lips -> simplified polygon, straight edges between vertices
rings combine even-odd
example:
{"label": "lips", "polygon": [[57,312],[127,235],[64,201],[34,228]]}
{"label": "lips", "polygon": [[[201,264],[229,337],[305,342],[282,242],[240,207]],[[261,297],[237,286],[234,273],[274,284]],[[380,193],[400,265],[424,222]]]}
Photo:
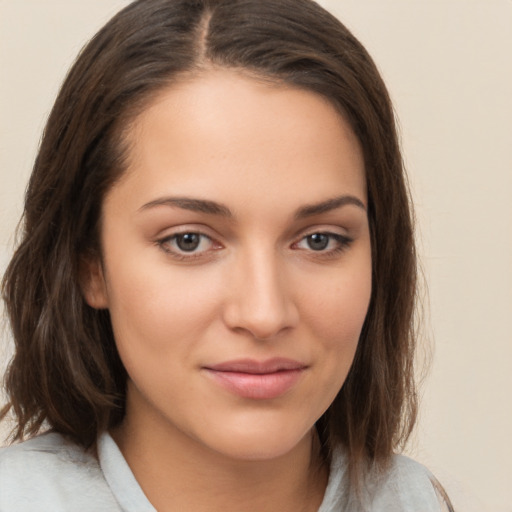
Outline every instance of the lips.
{"label": "lips", "polygon": [[283,358],[276,358],[264,361],[259,361],[247,359],[243,359],[224,362],[202,368],[214,382],[230,392],[244,398],[260,400],[271,399],[282,396],[296,385],[307,368],[304,364],[294,360]]}

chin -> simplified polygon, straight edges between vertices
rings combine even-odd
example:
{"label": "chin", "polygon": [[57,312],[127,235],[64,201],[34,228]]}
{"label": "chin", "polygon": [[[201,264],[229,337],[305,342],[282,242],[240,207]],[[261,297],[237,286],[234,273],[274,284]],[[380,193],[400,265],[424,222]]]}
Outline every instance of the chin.
{"label": "chin", "polygon": [[301,441],[293,443],[270,442],[267,439],[266,442],[259,443],[254,441],[250,443],[240,442],[230,443],[230,446],[223,447],[222,453],[229,458],[241,461],[268,461],[277,459],[288,454],[298,447]]}
{"label": "chin", "polygon": [[230,429],[225,427],[221,433],[213,438],[202,440],[214,450],[232,459],[248,461],[262,461],[276,459],[290,453],[304,445],[310,446],[310,435],[312,431],[312,427],[308,429],[302,429],[290,427],[291,420],[287,425],[275,426],[254,424],[250,426],[240,425]]}

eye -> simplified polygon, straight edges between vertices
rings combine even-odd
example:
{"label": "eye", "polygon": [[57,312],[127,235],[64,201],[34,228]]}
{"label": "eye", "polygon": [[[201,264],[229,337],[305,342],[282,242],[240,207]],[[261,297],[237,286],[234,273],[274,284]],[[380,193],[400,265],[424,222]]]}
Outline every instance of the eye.
{"label": "eye", "polygon": [[320,251],[324,250],[328,247],[330,240],[329,234],[321,233],[315,233],[306,237],[306,242],[309,248],[315,251]]}
{"label": "eye", "polygon": [[177,247],[181,250],[185,252],[192,252],[196,250],[200,246],[201,240],[201,235],[197,233],[183,233],[185,234],[175,235],[175,242]]}
{"label": "eye", "polygon": [[215,243],[210,237],[202,233],[190,231],[192,232],[187,232],[177,233],[157,241],[157,245],[161,247],[166,252],[180,259],[184,259],[201,256],[205,253],[215,249],[220,248],[220,245]]}
{"label": "eye", "polygon": [[349,246],[353,239],[336,233],[322,232],[316,232],[307,235],[297,242],[293,247],[297,249],[306,250],[330,254],[334,254],[341,251]]}

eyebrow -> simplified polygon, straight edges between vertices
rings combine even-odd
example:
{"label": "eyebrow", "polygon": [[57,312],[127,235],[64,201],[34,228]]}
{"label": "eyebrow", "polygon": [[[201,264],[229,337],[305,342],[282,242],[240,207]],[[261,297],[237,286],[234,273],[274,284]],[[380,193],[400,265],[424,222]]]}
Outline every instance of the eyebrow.
{"label": "eyebrow", "polygon": [[355,196],[349,195],[344,195],[336,197],[320,202],[304,206],[298,209],[295,215],[295,219],[301,219],[331,211],[347,205],[352,205],[361,208],[366,212],[366,208],[363,202]]}
{"label": "eyebrow", "polygon": [[218,215],[226,217],[232,217],[233,215],[229,208],[223,205],[213,201],[207,200],[183,197],[165,197],[154,200],[143,205],[139,210],[145,210],[154,207],[164,205],[207,214]]}
{"label": "eyebrow", "polygon": [[[141,211],[160,206],[165,206],[176,207],[187,210],[214,215],[232,218],[233,214],[228,207],[215,201],[184,197],[165,197],[156,199],[145,204],[138,209]],[[362,201],[356,197],[351,195],[343,195],[337,197],[331,198],[324,201],[303,206],[296,211],[294,217],[298,220],[328,212],[342,207],[348,205],[352,205],[360,208],[366,211],[366,207]]]}

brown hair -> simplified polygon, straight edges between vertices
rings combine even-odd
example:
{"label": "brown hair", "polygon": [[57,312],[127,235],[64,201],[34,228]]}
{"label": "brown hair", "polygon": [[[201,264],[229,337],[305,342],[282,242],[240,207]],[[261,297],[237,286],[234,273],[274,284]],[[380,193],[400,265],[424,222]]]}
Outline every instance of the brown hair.
{"label": "brown hair", "polygon": [[311,0],[137,0],[116,15],[84,48],[66,79],[50,115],[26,193],[22,238],[3,279],[3,294],[17,350],[5,378],[9,401],[1,416],[12,409],[17,419],[14,439],[37,433],[45,425],[87,447],[93,443],[99,431],[116,425],[123,417],[126,375],[115,347],[108,312],[92,309],[84,302],[79,283],[81,258],[99,252],[98,227],[103,196],[124,170],[123,130],[150,97],[184,73],[195,72],[208,65],[246,70],[259,76],[312,91],[329,99],[350,123],[363,148],[367,180],[373,266],[372,297],[352,368],[339,394],[316,426],[327,451],[340,444],[347,450],[352,475],[361,475],[369,464],[385,468],[395,448],[409,437],[416,415],[416,397],[413,378],[413,317],[416,282],[416,261],[409,200],[390,99],[374,63],[358,40],[335,18]]}

